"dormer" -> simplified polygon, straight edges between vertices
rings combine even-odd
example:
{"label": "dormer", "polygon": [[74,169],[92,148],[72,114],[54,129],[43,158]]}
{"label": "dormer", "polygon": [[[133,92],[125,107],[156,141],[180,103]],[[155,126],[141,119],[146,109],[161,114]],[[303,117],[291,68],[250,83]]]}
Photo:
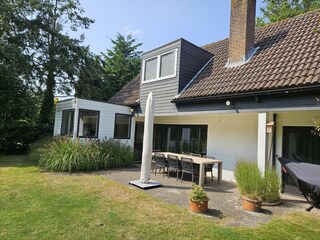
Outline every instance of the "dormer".
{"label": "dormer", "polygon": [[140,96],[141,111],[144,112],[146,99],[149,92],[152,92],[155,100],[155,114],[159,116],[164,115],[173,114],[177,112],[177,109],[175,104],[171,102],[176,95],[187,85],[200,70],[213,56],[212,54],[201,48],[183,39],[179,39],[168,44],[144,53],[142,57]]}

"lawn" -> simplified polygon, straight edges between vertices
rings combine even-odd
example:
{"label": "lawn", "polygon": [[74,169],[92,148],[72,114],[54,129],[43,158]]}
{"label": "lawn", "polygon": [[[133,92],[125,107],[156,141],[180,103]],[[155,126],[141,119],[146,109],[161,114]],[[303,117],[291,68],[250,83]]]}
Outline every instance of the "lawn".
{"label": "lawn", "polygon": [[168,204],[145,194],[141,191],[127,187],[106,179],[101,176],[90,174],[57,174],[42,172],[24,156],[1,156],[0,161],[0,239],[320,239],[320,219],[313,214],[292,214],[273,218],[268,224],[255,228],[232,228],[224,227],[206,218],[191,213],[185,208]]}

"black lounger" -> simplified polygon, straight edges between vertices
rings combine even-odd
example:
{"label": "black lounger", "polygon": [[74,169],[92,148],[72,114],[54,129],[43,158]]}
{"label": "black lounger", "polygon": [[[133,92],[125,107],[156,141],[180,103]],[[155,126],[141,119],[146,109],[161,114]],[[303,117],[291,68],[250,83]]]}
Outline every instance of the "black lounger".
{"label": "black lounger", "polygon": [[282,157],[277,157],[282,166],[283,171],[286,172],[310,204],[311,206],[305,210],[311,211],[314,207],[320,209],[320,165],[317,165],[303,162],[299,162],[295,160]]}

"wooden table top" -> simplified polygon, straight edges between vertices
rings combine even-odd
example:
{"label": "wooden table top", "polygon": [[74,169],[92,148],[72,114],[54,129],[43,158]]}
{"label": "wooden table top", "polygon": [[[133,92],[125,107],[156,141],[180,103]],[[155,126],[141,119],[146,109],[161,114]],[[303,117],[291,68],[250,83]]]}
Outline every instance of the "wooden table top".
{"label": "wooden table top", "polygon": [[222,163],[222,160],[206,158],[194,156],[186,154],[182,154],[170,152],[156,152],[159,153],[163,154],[167,157],[168,154],[178,156],[181,160],[181,157],[189,158],[193,159],[194,163],[199,164],[207,164]]}

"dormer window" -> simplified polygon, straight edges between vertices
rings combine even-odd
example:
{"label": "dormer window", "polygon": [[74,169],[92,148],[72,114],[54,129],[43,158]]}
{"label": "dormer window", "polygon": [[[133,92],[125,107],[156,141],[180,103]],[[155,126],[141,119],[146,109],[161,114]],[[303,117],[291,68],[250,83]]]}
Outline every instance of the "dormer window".
{"label": "dormer window", "polygon": [[176,76],[177,54],[177,49],[175,49],[170,51],[148,59],[147,59],[143,61],[143,82],[147,82],[160,80],[174,77]]}

